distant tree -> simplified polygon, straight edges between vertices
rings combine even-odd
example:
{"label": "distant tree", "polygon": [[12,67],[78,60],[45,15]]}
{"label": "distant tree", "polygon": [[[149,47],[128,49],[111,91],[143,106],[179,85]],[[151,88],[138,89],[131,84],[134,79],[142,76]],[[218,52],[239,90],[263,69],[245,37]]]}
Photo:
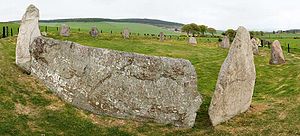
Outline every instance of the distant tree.
{"label": "distant tree", "polygon": [[232,41],[236,34],[236,31],[232,29],[227,29],[229,30],[225,31],[226,37],[227,35],[230,39]]}
{"label": "distant tree", "polygon": [[207,31],[207,32],[211,33],[211,34],[213,37],[216,32],[216,29],[212,28],[208,28]]}
{"label": "distant tree", "polygon": [[194,38],[195,34],[198,34],[200,31],[200,29],[197,24],[193,23],[191,24],[190,25],[192,29],[192,32],[191,32]]}
{"label": "distant tree", "polygon": [[191,30],[191,26],[189,24],[185,24],[187,25],[184,25],[181,29],[182,32],[186,32],[188,36]]}
{"label": "distant tree", "polygon": [[203,36],[205,33],[206,32],[208,31],[208,27],[204,25],[199,25],[199,30]]}
{"label": "distant tree", "polygon": [[273,31],[273,35],[274,34],[277,32]]}
{"label": "distant tree", "polygon": [[264,36],[264,32],[262,31],[260,31],[260,35],[263,36]]}
{"label": "distant tree", "polygon": [[184,25],[181,29],[182,31],[187,33],[187,35],[192,34],[194,37],[195,35],[196,34],[200,32],[198,31],[200,31],[198,26],[196,25],[198,24],[192,23],[190,24]]}

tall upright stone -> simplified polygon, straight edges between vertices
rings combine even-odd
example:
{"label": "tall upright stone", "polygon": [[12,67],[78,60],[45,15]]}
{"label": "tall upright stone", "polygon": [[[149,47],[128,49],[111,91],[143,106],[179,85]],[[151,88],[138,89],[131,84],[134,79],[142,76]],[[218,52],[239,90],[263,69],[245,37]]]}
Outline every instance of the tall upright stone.
{"label": "tall upright stone", "polygon": [[254,55],[258,55],[259,53],[259,51],[258,46],[259,46],[257,41],[256,38],[252,38],[251,40],[253,53]]}
{"label": "tall upright stone", "polygon": [[228,37],[226,36],[225,35],[220,43],[220,47],[223,48],[230,48],[230,41]]}
{"label": "tall upright stone", "polygon": [[61,27],[60,31],[60,35],[66,37],[70,36],[70,27],[68,25],[64,24],[62,24]]}
{"label": "tall upright stone", "polygon": [[130,29],[126,28],[124,29],[122,34],[123,34],[124,39],[129,39],[129,34],[130,36],[129,31],[129,30]]}
{"label": "tall upright stone", "polygon": [[17,37],[16,54],[16,64],[23,69],[28,72],[30,72],[30,62],[31,58],[30,54],[29,49],[30,44],[33,42],[34,38],[41,36],[41,34],[39,28],[39,9],[37,9],[34,5],[30,5],[27,9],[25,13],[22,18],[21,24],[19,30],[18,39]]}
{"label": "tall upright stone", "polygon": [[89,32],[92,37],[97,37],[99,35],[99,31],[97,27],[92,27],[90,31],[91,32]]}
{"label": "tall upright stone", "polygon": [[271,50],[271,58],[269,63],[272,64],[276,65],[283,64],[285,63],[285,59],[283,53],[280,42],[277,40],[276,40],[272,43]]}
{"label": "tall upright stone", "polygon": [[252,44],[250,40],[250,35],[248,31],[243,27],[239,27],[235,38],[230,48],[228,55],[223,64],[220,71],[217,82],[215,90],[209,109],[209,114],[211,122],[215,126],[232,118],[237,115],[246,111],[250,106],[252,99],[255,83],[256,76],[256,72],[254,63],[253,59]]}
{"label": "tall upright stone", "polygon": [[160,35],[160,41],[163,42],[165,38],[165,36],[163,32],[160,32],[159,37]]}
{"label": "tall upright stone", "polygon": [[197,42],[196,38],[194,37],[189,37],[189,44],[193,44],[191,45],[196,46]]}

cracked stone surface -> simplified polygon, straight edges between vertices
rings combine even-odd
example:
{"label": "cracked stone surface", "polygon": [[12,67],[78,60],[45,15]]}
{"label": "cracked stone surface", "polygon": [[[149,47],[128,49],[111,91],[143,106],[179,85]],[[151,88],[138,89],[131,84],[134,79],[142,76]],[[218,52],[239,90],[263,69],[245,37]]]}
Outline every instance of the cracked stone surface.
{"label": "cracked stone surface", "polygon": [[256,74],[255,68],[252,48],[252,44],[250,40],[250,35],[248,31],[243,27],[239,27],[235,38],[230,48],[228,55],[223,64],[220,71],[212,100],[209,109],[209,114],[211,122],[215,126],[232,118],[237,115],[246,111],[250,106],[252,99],[255,84]]}
{"label": "cracked stone surface", "polygon": [[41,36],[41,33],[40,33],[38,21],[39,21],[39,11],[34,5],[30,5],[27,9],[24,15],[23,15],[21,23],[17,40],[16,49],[16,64],[24,70],[30,73],[30,58],[31,60],[29,49],[30,44],[33,42],[34,38]]}
{"label": "cracked stone surface", "polygon": [[32,57],[31,62],[31,68],[32,74],[40,79],[60,97],[64,100],[78,107],[92,112],[98,114],[103,114],[121,118],[125,118],[134,119],[140,121],[151,121],[183,127],[193,127],[197,112],[202,102],[202,98],[197,89],[197,76],[194,68],[188,60],[149,56],[144,55],[83,46],[72,42],[64,42],[48,38],[38,37],[30,47]]}
{"label": "cracked stone surface", "polygon": [[271,50],[271,58],[269,63],[274,65],[278,65],[283,64],[285,63],[285,59],[283,53],[280,42],[277,40],[276,40],[272,43]]}

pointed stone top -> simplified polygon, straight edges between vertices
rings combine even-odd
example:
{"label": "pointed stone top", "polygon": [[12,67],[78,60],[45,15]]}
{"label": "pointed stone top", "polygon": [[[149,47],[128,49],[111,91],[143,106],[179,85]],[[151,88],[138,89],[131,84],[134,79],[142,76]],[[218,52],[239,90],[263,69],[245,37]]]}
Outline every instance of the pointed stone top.
{"label": "pointed stone top", "polygon": [[250,35],[248,31],[245,27],[241,26],[237,29],[237,31],[236,35],[238,36],[242,36],[246,38],[248,38],[248,36],[250,40]]}
{"label": "pointed stone top", "polygon": [[31,4],[26,8],[29,9],[37,9],[37,7],[35,5]]}
{"label": "pointed stone top", "polygon": [[235,48],[239,48],[242,46],[247,46],[249,47],[241,47],[243,48],[252,48],[250,39],[250,34],[246,28],[242,26],[240,26],[236,32],[236,35],[232,44],[231,47]]}
{"label": "pointed stone top", "polygon": [[280,45],[280,42],[277,40],[276,39],[273,43],[273,45],[277,45],[276,46]]}
{"label": "pointed stone top", "polygon": [[39,18],[39,9],[32,4],[28,6],[26,10],[26,12],[23,17],[23,19],[29,20],[30,19],[35,18]]}

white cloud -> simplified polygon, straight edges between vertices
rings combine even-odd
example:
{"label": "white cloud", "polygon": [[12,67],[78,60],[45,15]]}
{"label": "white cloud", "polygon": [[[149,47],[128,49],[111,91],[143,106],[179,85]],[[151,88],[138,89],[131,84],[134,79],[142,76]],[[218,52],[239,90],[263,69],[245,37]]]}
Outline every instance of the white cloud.
{"label": "white cloud", "polygon": [[41,19],[71,18],[80,17],[118,18],[149,18],[186,23],[194,22],[200,24],[205,24],[219,29],[236,28],[241,25],[253,30],[264,30],[283,29],[300,28],[300,18],[298,15],[300,12],[299,4],[300,6],[300,1],[296,0],[289,0],[285,1],[279,0],[203,0],[125,0],[86,0],[82,1],[72,0],[0,0],[0,21],[8,21],[20,19],[26,8],[29,4],[34,4],[40,9]]}

